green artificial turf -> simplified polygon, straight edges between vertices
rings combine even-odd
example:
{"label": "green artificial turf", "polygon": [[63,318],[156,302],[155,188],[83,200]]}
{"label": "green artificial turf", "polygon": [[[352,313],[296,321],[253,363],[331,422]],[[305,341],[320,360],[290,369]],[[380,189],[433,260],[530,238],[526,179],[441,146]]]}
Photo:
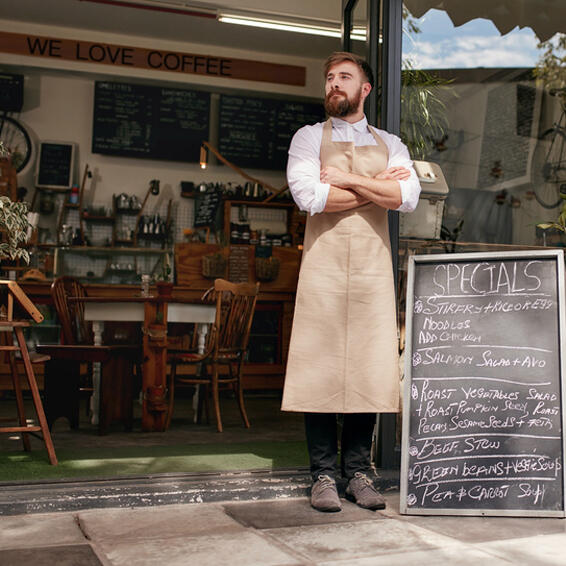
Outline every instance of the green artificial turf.
{"label": "green artificial turf", "polygon": [[260,442],[202,445],[146,446],[133,446],[114,448],[97,448],[65,449],[57,450],[58,466],[49,465],[46,451],[39,449],[29,452],[8,452],[0,453],[0,482],[12,482],[51,479],[68,479],[125,476],[136,476],[152,474],[194,472],[217,472],[235,470],[274,469],[308,466],[308,455],[305,442]]}

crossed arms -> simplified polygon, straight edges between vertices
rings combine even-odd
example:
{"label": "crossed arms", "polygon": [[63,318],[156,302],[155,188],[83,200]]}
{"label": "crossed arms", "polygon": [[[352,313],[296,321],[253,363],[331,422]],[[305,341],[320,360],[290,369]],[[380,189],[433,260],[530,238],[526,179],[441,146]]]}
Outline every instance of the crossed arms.
{"label": "crossed arms", "polygon": [[398,181],[410,179],[410,171],[403,166],[391,167],[381,172],[374,177],[368,177],[343,171],[331,166],[322,168],[320,175],[321,182],[331,184],[323,212],[338,212],[353,209],[368,203],[372,202],[384,208],[396,210],[402,203],[401,189]]}

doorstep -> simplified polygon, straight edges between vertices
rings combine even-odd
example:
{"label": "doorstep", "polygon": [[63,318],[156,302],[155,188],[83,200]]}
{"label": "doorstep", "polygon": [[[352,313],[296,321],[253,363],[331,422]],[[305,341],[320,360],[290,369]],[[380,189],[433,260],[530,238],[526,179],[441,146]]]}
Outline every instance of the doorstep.
{"label": "doorstep", "polygon": [[[307,468],[287,470],[263,470],[243,472],[164,474],[138,477],[85,480],[17,483],[13,482],[0,484],[0,516],[35,513],[60,512],[102,508],[125,508],[163,505],[271,499],[285,499],[308,496],[312,482]],[[399,490],[399,470],[379,470],[376,485],[381,492]],[[339,492],[345,489],[345,483],[338,481]]]}

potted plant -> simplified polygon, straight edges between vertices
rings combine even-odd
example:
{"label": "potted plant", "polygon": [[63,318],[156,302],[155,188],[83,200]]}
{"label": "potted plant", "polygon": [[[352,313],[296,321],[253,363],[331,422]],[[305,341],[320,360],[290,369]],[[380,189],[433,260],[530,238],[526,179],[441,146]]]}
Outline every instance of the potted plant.
{"label": "potted plant", "polygon": [[[6,196],[0,196],[0,232],[2,236],[0,243],[0,260],[5,259],[14,260],[21,259],[29,264],[30,257],[27,249],[20,247],[27,241],[30,226],[27,215],[28,213],[28,204],[25,202],[15,202]],[[5,161],[11,168],[10,153],[0,140],[0,161]]]}

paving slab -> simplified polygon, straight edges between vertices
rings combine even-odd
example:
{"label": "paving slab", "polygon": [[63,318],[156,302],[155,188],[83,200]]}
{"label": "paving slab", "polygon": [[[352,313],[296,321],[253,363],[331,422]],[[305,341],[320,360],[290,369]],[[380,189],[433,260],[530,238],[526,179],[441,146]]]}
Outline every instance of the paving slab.
{"label": "paving slab", "polygon": [[276,540],[300,553],[314,562],[338,560],[347,560],[410,551],[438,548],[459,543],[455,540],[401,521],[391,519],[371,520],[321,525],[300,526],[291,528],[270,529],[263,531]]}
{"label": "paving slab", "polygon": [[0,549],[11,549],[57,545],[85,544],[85,538],[79,527],[75,518],[71,513],[51,514],[23,515],[4,517],[0,517]]}
{"label": "paving slab", "polygon": [[495,555],[504,557],[514,564],[522,564],[530,566],[564,566],[566,563],[566,534],[554,534],[528,537],[521,539],[501,540],[475,545],[480,550],[490,552]]}
{"label": "paving slab", "polygon": [[356,559],[325,562],[317,563],[317,566],[420,566],[430,564],[437,566],[478,566],[478,564],[489,564],[489,566],[509,566],[514,563],[506,559],[497,557],[490,553],[474,548],[456,545],[443,548],[412,552],[389,554]]}
{"label": "paving slab", "polygon": [[112,566],[153,566],[157,565],[176,566],[186,566],[190,564],[201,566],[216,566],[224,564],[232,566],[298,566],[302,563],[291,551],[287,553],[263,537],[250,531],[241,533],[219,534],[207,536],[190,536],[181,538],[161,540],[141,540],[134,544],[130,541],[122,543],[118,541],[103,541],[97,544],[97,551],[103,554]]}
{"label": "paving slab", "polygon": [[463,542],[476,543],[503,539],[508,540],[526,537],[534,533],[541,534],[555,534],[566,533],[566,523],[564,519],[550,518],[516,518],[494,517],[444,516],[400,516],[396,519],[452,537]]}
{"label": "paving slab", "polygon": [[555,534],[566,533],[566,520],[559,518],[511,517],[490,517],[456,515],[452,516],[440,515],[399,515],[399,493],[396,494],[385,494],[387,505],[386,509],[379,512],[384,515],[419,526],[456,539],[465,542],[473,543],[504,539],[512,539],[530,536],[534,531],[538,534]]}
{"label": "paving slab", "polygon": [[151,508],[119,509],[102,509],[79,512],[78,517],[82,528],[86,536],[93,541],[118,539],[122,541],[132,540],[159,539],[182,537],[190,535],[242,532],[246,529],[236,521],[226,515],[220,505],[170,505]]}
{"label": "paving slab", "polygon": [[231,503],[223,505],[225,512],[234,519],[245,526],[260,529],[282,528],[303,525],[321,525],[325,524],[384,519],[382,515],[373,511],[363,509],[348,501],[342,499],[343,511],[330,513],[323,513],[316,510],[311,507],[309,498],[294,498],[287,500],[274,500],[251,502]]}
{"label": "paving slab", "polygon": [[28,565],[53,566],[101,566],[101,563],[92,549],[89,545],[77,545],[71,546],[40,547],[27,549],[15,549],[2,551],[0,562],[4,566],[24,566]]}

